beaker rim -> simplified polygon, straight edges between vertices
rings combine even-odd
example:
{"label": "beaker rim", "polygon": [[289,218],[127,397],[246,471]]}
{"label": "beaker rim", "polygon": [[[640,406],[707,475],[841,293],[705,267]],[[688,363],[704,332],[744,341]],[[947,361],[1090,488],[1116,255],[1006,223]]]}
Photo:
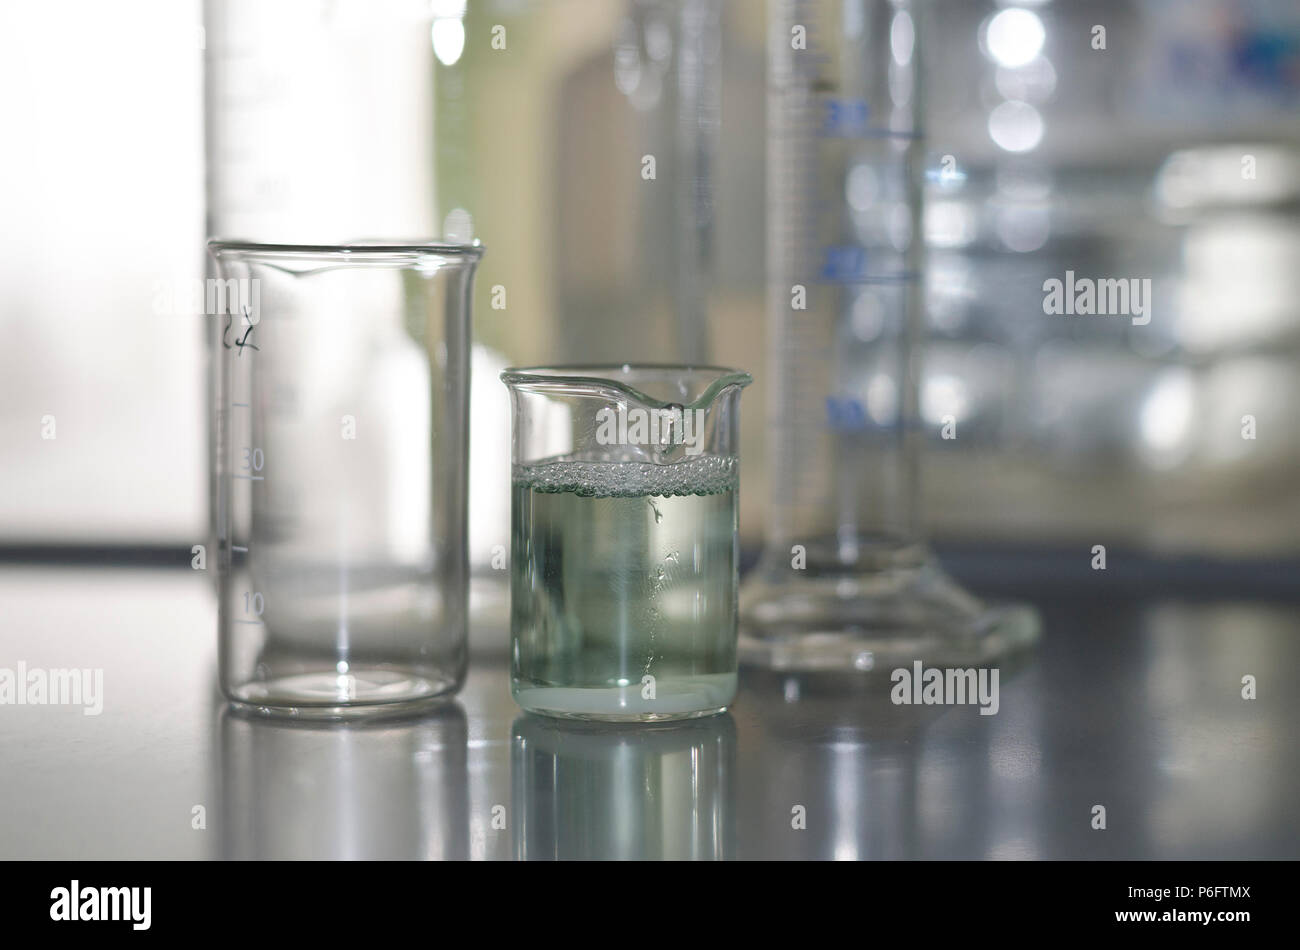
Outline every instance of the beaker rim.
{"label": "beaker rim", "polygon": [[729,388],[743,388],[754,381],[748,372],[731,368],[704,364],[641,363],[593,363],[589,364],[565,364],[510,367],[500,373],[500,378],[508,387],[574,394],[611,394],[625,396],[641,404],[655,408],[664,408],[679,404],[671,400],[663,400],[650,395],[637,386],[615,377],[659,373],[670,373],[697,377],[699,381],[709,380],[708,385],[685,407],[700,408],[712,403],[720,393]]}
{"label": "beaker rim", "polygon": [[211,237],[207,242],[208,251],[216,258],[228,254],[254,258],[336,258],[341,261],[355,260],[373,263],[387,259],[397,261],[413,259],[425,256],[456,257],[477,261],[484,253],[484,245],[476,239],[469,243],[446,242],[433,239],[409,240],[383,239],[361,240],[338,244],[295,244],[262,242]]}

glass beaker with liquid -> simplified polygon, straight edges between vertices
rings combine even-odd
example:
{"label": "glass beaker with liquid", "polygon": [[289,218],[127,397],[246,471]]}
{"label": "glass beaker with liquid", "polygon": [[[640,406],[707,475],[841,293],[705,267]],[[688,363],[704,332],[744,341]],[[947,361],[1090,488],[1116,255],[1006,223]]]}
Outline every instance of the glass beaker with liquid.
{"label": "glass beaker with liquid", "polygon": [[482,251],[477,245],[427,244],[275,245],[212,241],[208,245],[220,271],[214,393],[217,428],[215,467],[221,687],[231,701],[264,713],[329,719],[396,711],[447,697],[460,688],[466,668],[466,523],[470,305],[473,274]]}
{"label": "glass beaker with liquid", "polygon": [[752,378],[743,372],[710,367],[624,366],[513,369],[503,373],[513,404],[511,603],[512,688],[516,701],[528,711],[552,716],[617,721],[656,721],[695,717],[724,711],[736,692],[738,551],[737,528],[739,395]]}

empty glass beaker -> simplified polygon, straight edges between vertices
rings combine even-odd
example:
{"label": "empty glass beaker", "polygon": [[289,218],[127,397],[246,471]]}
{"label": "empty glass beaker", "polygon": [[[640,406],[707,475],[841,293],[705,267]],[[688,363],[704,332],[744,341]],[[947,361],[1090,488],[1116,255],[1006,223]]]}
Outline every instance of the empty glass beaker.
{"label": "empty glass beaker", "polygon": [[466,663],[466,524],[470,306],[472,282],[481,247],[437,244],[271,245],[213,241],[208,244],[222,277],[216,285],[216,439],[215,467],[221,686],[229,700],[267,712],[322,719],[397,710],[449,696],[462,684]]}
{"label": "empty glass beaker", "polygon": [[512,689],[517,702],[528,711],[554,716],[619,721],[669,720],[719,713],[731,702],[736,688],[737,588],[738,400],[751,377],[746,373],[712,367],[626,366],[511,369],[502,374],[513,403],[511,603]]}

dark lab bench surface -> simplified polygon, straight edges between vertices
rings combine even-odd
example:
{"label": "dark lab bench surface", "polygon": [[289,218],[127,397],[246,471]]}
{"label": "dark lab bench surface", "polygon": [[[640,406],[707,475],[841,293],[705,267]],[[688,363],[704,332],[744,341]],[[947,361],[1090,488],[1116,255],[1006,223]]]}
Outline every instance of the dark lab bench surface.
{"label": "dark lab bench surface", "polygon": [[[1034,652],[1001,666],[997,715],[980,715],[978,707],[903,707],[860,677],[791,677],[743,670],[741,692],[730,714],[706,720],[648,728],[561,725],[521,715],[509,696],[504,652],[491,648],[474,655],[468,684],[454,704],[420,719],[355,726],[291,726],[232,714],[215,695],[215,609],[208,578],[181,569],[8,564],[0,568],[0,666],[103,668],[104,711],[91,717],[74,707],[0,705],[0,858],[550,858],[555,857],[848,858],[1300,858],[1300,605],[1254,598],[1236,600],[1061,589],[1003,590],[1038,603],[1046,632]],[[1242,677],[1257,677],[1257,699],[1242,698]],[[1106,829],[1093,829],[1096,805],[1105,806]],[[477,643],[502,642],[476,630]]]}

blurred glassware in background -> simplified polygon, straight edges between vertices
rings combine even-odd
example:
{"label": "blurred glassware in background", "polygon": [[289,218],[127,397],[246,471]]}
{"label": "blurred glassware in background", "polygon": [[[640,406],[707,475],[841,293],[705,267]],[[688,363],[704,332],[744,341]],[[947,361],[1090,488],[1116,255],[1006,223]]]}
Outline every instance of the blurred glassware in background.
{"label": "blurred glassware in background", "polygon": [[[948,537],[1051,544],[1083,538],[1166,554],[1295,555],[1300,548],[1300,487],[1291,474],[1300,455],[1300,432],[1286,420],[1300,390],[1295,371],[1300,355],[1300,227],[1295,213],[1300,195],[1300,7],[1276,0],[1110,0],[1091,4],[936,1],[936,39],[928,61],[931,149],[926,234],[931,253],[927,289],[931,341],[921,401],[933,456],[927,498],[936,530]],[[1147,314],[1086,315],[1046,313],[1047,281],[1149,280]],[[954,416],[958,438],[943,439],[939,419]]]}
{"label": "blurred glassware in background", "polygon": [[483,234],[501,234],[502,259],[493,267],[506,294],[487,308],[501,313],[490,343],[515,361],[612,362],[634,353],[642,361],[703,363],[708,355],[707,323],[715,223],[714,179],[720,128],[721,0],[566,0],[559,2],[500,1],[457,7],[466,45],[438,54],[435,72],[437,187],[440,202]]}
{"label": "blurred glassware in background", "polygon": [[209,0],[205,3],[208,232],[268,243],[332,244],[372,235],[415,237],[435,235],[442,229],[433,187],[434,127],[433,48],[429,42],[436,4],[423,0],[301,0],[270,4],[253,0]]}

